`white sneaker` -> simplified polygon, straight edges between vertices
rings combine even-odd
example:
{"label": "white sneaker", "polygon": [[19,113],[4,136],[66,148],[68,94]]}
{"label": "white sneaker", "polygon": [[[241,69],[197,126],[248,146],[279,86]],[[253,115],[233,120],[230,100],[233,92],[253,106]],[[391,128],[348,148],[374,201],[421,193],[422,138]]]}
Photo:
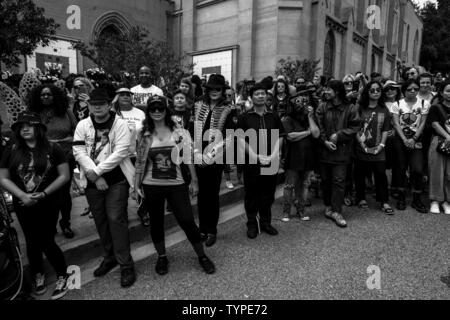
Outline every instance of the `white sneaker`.
{"label": "white sneaker", "polygon": [[440,214],[440,210],[439,203],[437,201],[434,201],[431,203],[431,207],[430,212],[433,214]]}
{"label": "white sneaker", "polygon": [[226,181],[226,187],[229,189],[234,189],[234,186],[232,182],[230,181]]}
{"label": "white sneaker", "polygon": [[450,215],[450,204],[448,202],[444,202],[443,205],[444,212],[446,215]]}

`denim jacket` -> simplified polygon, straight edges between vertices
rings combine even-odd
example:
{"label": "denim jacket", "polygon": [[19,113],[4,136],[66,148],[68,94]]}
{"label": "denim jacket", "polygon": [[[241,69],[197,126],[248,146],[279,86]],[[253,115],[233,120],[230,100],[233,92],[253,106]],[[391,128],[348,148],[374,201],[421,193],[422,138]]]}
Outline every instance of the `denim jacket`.
{"label": "denim jacket", "polygon": [[[140,189],[150,163],[148,156],[151,147],[153,142],[153,135],[149,131],[138,133],[137,159],[136,157],[135,170],[136,173],[135,178],[135,188]],[[190,135],[188,131],[184,129],[178,128],[173,131],[174,139],[179,150],[187,151],[186,157],[183,153],[183,159],[189,159],[191,164],[193,163],[193,146],[192,141]]]}

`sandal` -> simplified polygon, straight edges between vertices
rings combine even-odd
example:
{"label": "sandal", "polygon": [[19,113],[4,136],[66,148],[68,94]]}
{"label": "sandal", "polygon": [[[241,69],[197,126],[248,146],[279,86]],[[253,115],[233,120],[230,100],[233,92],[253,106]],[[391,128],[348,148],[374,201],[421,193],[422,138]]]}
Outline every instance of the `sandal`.
{"label": "sandal", "polygon": [[394,210],[392,208],[389,204],[386,203],[381,206],[381,211],[386,214],[388,215],[392,215],[394,214]]}
{"label": "sandal", "polygon": [[367,210],[369,208],[368,204],[366,200],[362,200],[358,203],[358,207],[363,210]]}

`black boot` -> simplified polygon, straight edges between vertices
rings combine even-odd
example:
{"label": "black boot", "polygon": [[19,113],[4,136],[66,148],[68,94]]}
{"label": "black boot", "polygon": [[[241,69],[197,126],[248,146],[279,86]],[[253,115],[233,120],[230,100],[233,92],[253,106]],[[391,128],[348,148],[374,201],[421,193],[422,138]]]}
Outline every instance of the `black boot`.
{"label": "black boot", "polygon": [[429,212],[428,210],[422,202],[420,193],[413,193],[413,201],[411,205],[411,207],[418,211],[420,213],[421,213],[425,214]]}
{"label": "black boot", "polygon": [[406,204],[405,193],[404,191],[399,191],[398,193],[398,197],[397,204],[396,206],[397,210],[403,211],[406,210]]}

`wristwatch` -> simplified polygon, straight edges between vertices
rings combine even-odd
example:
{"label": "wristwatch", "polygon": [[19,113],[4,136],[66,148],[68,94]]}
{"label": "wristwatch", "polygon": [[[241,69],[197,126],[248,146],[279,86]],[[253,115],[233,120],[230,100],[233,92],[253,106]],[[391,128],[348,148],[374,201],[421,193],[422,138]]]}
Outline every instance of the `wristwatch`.
{"label": "wristwatch", "polygon": [[385,144],[380,143],[382,144],[378,145],[380,146],[384,149],[385,148]]}

